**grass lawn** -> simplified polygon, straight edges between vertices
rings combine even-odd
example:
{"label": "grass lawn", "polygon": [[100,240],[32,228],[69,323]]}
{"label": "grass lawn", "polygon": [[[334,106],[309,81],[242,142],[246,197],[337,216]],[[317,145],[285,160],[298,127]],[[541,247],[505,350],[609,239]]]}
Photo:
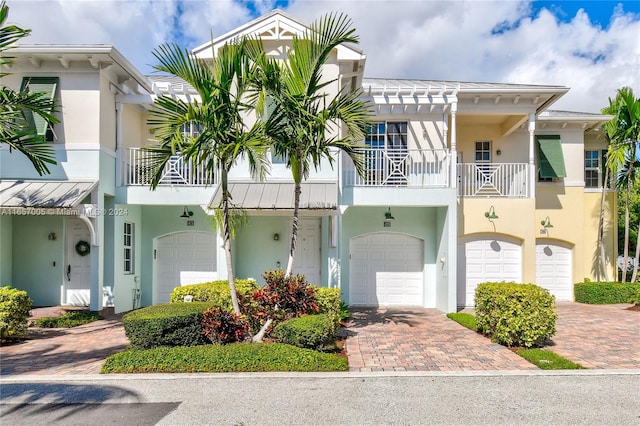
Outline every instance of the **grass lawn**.
{"label": "grass lawn", "polygon": [[131,349],[108,357],[103,365],[101,373],[181,373],[204,372],[263,372],[284,371],[311,372],[348,371],[348,363],[346,358],[335,354],[324,353],[283,344],[273,343],[252,344],[248,343],[235,343],[227,345],[208,345],[188,347],[162,347],[146,350]]}
{"label": "grass lawn", "polygon": [[[568,360],[553,352],[545,349],[517,349],[515,353],[542,369],[547,370],[580,369],[585,368],[580,365]],[[447,314],[447,317],[469,329],[477,332],[477,329],[474,316],[467,313],[459,312],[457,313],[451,313]]]}
{"label": "grass lawn", "polygon": [[514,351],[520,356],[544,370],[584,369],[585,368],[580,365],[564,358],[556,353],[543,349],[535,348],[533,349],[519,349]]}
{"label": "grass lawn", "polygon": [[46,317],[35,319],[32,326],[46,328],[69,328],[93,322],[102,319],[96,312],[80,310],[74,310],[72,311],[68,311],[57,317]]}

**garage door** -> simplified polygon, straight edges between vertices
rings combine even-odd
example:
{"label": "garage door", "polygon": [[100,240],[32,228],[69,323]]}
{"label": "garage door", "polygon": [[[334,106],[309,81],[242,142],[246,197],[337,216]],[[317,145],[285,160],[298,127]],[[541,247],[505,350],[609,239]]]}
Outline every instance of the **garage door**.
{"label": "garage door", "polygon": [[350,304],[364,306],[423,306],[424,273],[423,240],[405,234],[389,233],[376,233],[353,238],[350,244]]}
{"label": "garage door", "polygon": [[561,301],[569,301],[573,300],[572,257],[572,252],[570,248],[565,247],[555,244],[539,241],[536,245],[536,284],[550,291],[550,293],[556,296],[556,300]]}
{"label": "garage door", "polygon": [[161,237],[156,240],[155,258],[156,284],[154,295],[154,304],[169,303],[171,291],[176,287],[185,284],[210,281],[216,277],[215,235],[210,233],[196,232],[180,232]]}
{"label": "garage door", "polygon": [[494,239],[477,239],[459,245],[458,270],[458,304],[462,306],[473,306],[475,290],[478,284],[484,282],[496,282],[507,281],[522,282],[522,252],[521,245],[517,243]]}

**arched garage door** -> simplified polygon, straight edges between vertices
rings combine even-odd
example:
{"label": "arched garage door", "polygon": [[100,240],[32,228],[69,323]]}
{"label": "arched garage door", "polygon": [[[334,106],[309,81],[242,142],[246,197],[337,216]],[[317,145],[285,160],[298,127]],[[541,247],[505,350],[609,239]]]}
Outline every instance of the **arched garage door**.
{"label": "arched garage door", "polygon": [[215,234],[202,232],[179,232],[157,238],[155,248],[154,258],[156,274],[156,287],[154,293],[154,304],[168,303],[172,290],[182,284],[212,281],[216,276]]}
{"label": "arched garage door", "polygon": [[478,284],[484,282],[496,282],[507,281],[522,282],[522,249],[520,244],[514,241],[508,241],[504,239],[488,238],[484,237],[466,241],[458,246],[458,306],[473,306],[475,291]]}
{"label": "arched garage door", "polygon": [[536,284],[548,290],[555,296],[557,301],[573,301],[572,257],[572,249],[558,244],[542,240],[536,242]]}
{"label": "arched garage door", "polygon": [[350,304],[356,306],[422,306],[424,290],[424,243],[421,239],[404,234],[392,233],[374,233],[353,238],[350,243]]}

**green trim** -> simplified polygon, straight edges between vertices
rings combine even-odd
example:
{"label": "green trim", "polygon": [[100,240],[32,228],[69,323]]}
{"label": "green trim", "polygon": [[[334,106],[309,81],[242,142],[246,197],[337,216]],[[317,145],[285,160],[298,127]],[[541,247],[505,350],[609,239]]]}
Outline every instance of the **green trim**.
{"label": "green trim", "polygon": [[[23,77],[21,88],[20,90],[30,93],[42,93],[44,98],[53,101],[55,96],[59,79],[58,77]],[[26,110],[24,113],[26,119],[30,130],[35,130],[39,136],[45,136],[49,127],[49,122],[39,115],[37,114],[34,115],[32,111]],[[54,104],[52,101],[51,108],[47,113],[52,113]]]}
{"label": "green trim", "polygon": [[538,158],[538,164],[540,176],[542,178],[558,178],[567,176],[565,166],[560,137],[556,135],[543,135],[539,136],[536,136],[536,142]]}

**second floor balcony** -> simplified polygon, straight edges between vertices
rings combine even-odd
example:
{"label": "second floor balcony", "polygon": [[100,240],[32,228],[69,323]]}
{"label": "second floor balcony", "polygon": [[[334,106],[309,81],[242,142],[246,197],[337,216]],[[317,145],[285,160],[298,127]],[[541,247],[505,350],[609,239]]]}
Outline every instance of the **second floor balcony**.
{"label": "second floor balcony", "polygon": [[[177,185],[190,186],[210,186],[217,184],[217,176],[215,172],[206,170],[202,167],[193,163],[192,161],[187,161],[178,156],[173,156],[165,165],[162,171],[158,186],[173,186]],[[122,171],[123,177],[122,182],[128,186],[150,186],[154,172],[152,158],[150,153],[139,148],[130,148],[127,156],[123,160]]]}
{"label": "second floor balcony", "polygon": [[530,193],[529,165],[525,163],[465,163],[457,165],[458,195],[465,197],[499,197],[528,198]]}

